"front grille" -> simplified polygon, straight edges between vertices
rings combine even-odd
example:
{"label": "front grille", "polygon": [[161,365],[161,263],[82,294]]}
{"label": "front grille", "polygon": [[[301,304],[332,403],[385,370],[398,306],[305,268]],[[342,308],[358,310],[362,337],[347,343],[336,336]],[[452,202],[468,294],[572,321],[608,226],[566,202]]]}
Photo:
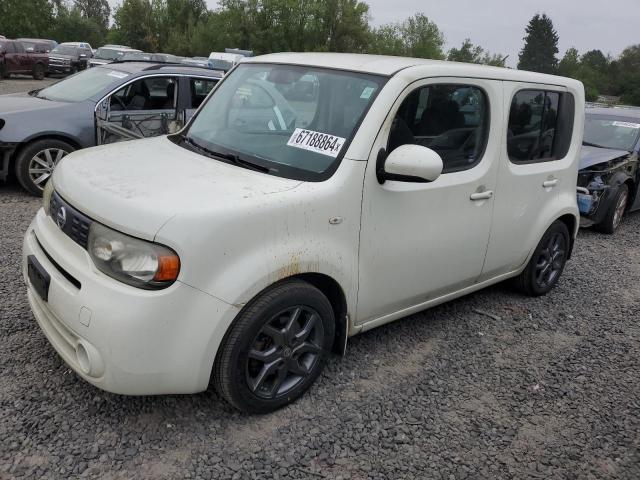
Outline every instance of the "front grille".
{"label": "front grille", "polygon": [[56,192],[53,192],[51,199],[49,213],[54,222],[60,227],[63,232],[83,248],[87,249],[89,231],[92,221],[89,217],[85,216],[70,205]]}

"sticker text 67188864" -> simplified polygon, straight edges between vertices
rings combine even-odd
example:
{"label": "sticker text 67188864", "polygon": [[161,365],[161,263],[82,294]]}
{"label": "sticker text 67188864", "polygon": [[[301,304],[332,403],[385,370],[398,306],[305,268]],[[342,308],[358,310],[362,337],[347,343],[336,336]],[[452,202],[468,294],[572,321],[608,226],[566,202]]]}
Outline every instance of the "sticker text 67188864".
{"label": "sticker text 67188864", "polygon": [[319,132],[298,128],[296,128],[286,145],[306,150],[336,158],[340,152],[346,140],[345,138],[335,136]]}

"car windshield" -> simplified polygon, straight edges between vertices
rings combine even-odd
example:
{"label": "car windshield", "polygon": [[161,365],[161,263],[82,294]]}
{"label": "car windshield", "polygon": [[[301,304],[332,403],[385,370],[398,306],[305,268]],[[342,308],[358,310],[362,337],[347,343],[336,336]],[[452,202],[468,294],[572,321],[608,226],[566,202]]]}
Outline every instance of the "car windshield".
{"label": "car windshield", "polygon": [[235,159],[242,157],[276,175],[303,180],[320,181],[331,173],[347,147],[366,111],[385,82],[386,77],[312,67],[265,64],[241,64],[223,81],[198,114],[183,137],[191,144]]}
{"label": "car windshield", "polygon": [[584,136],[584,143],[589,145],[620,150],[633,151],[640,135],[640,118],[629,118],[617,116],[607,116],[588,114],[586,116]]}
{"label": "car windshield", "polygon": [[115,86],[130,74],[115,69],[96,67],[84,71],[61,81],[39,91],[36,96],[48,100],[67,102],[81,102],[97,95],[111,85]]}
{"label": "car windshield", "polygon": [[70,55],[74,55],[76,51],[76,47],[70,46],[59,46],[57,47],[51,51],[51,54]]}
{"label": "car windshield", "polygon": [[121,50],[112,49],[108,48],[99,48],[95,54],[95,58],[99,59],[112,60],[118,60],[126,53]]}

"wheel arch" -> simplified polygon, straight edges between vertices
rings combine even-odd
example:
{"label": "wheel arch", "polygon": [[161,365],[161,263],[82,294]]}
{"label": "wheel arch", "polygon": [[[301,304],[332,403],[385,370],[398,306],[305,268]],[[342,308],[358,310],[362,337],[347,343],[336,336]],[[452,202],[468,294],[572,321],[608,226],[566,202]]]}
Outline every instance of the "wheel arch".
{"label": "wheel arch", "polygon": [[17,159],[23,150],[33,143],[42,140],[49,140],[47,139],[63,141],[70,144],[76,150],[83,148],[77,140],[70,136],[58,133],[48,133],[46,134],[37,134],[31,137],[29,137],[19,144],[11,156],[9,164],[9,169],[15,168],[15,164]]}
{"label": "wheel arch", "polygon": [[571,214],[564,214],[556,220],[564,223],[569,231],[570,235],[570,246],[567,258],[571,258],[576,236],[576,232],[578,228],[579,224],[579,219]]}

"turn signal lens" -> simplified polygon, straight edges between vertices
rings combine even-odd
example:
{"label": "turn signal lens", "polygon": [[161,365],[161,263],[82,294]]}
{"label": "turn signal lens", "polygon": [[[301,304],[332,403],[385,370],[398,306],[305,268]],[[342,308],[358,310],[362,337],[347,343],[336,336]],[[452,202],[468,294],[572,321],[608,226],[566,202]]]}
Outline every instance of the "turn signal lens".
{"label": "turn signal lens", "polygon": [[155,281],[161,282],[174,281],[176,280],[180,269],[180,261],[178,255],[171,255],[169,256],[160,256],[158,259],[158,267],[155,275],[153,279]]}

